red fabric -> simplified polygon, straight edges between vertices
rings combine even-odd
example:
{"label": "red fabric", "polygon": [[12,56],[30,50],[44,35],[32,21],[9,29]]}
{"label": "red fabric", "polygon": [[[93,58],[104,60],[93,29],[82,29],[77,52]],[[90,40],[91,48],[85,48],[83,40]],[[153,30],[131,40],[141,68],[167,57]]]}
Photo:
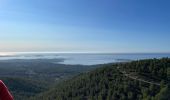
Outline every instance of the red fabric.
{"label": "red fabric", "polygon": [[14,100],[12,96],[8,90],[8,89],[2,81],[0,79],[0,100]]}

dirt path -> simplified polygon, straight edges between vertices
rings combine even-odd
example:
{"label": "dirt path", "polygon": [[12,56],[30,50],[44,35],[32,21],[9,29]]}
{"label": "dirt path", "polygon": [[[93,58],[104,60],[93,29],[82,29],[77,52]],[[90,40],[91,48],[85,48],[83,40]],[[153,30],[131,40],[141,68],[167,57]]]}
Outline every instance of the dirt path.
{"label": "dirt path", "polygon": [[160,84],[155,82],[148,81],[137,77],[138,76],[133,76],[129,74],[128,75],[125,71],[121,71],[119,67],[116,68],[120,71],[118,72],[120,72],[125,76],[131,79],[136,80],[150,84],[151,84],[155,85],[160,86]]}

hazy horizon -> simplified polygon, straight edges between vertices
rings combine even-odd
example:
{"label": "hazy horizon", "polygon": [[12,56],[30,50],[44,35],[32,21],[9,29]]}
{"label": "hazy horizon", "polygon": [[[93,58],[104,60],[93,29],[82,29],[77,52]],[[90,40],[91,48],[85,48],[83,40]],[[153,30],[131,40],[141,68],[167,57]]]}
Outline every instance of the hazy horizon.
{"label": "hazy horizon", "polygon": [[41,52],[37,53],[33,52],[35,53],[12,53],[0,54],[0,62],[35,62],[33,61],[40,62],[47,62],[47,61],[55,64],[78,65],[76,64],[83,65],[94,65],[101,64],[112,63],[123,62],[127,62],[137,60],[148,59],[152,59],[156,58],[157,59],[168,57],[170,57],[170,53],[56,53],[52,52],[54,53],[45,52],[47,53]]}
{"label": "hazy horizon", "polygon": [[5,55],[9,55],[20,54],[51,54],[55,53],[53,54],[57,53],[55,54],[60,53],[58,54],[62,53],[60,54],[64,53],[68,54],[66,53],[71,54],[170,54],[170,52],[54,52],[56,51],[52,52],[43,52],[39,51],[41,52],[0,52],[0,56],[3,55],[1,56]]}

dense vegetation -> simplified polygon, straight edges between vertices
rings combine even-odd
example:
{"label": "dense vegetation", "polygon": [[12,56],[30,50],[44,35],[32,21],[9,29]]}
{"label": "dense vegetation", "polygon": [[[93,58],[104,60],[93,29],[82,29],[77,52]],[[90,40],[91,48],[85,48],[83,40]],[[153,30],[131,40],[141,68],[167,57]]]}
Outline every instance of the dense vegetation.
{"label": "dense vegetation", "polygon": [[126,70],[126,72],[135,73],[137,73],[139,75],[146,76],[157,81],[161,81],[162,80],[167,82],[169,80],[170,82],[170,59],[168,58],[164,58],[160,59],[151,59],[145,60],[135,61],[130,63],[122,64],[124,63],[120,64],[119,65],[121,69],[122,70]]}
{"label": "dense vegetation", "polygon": [[[1,62],[0,70],[1,79],[5,82],[14,96],[16,100],[168,100],[170,97],[170,58],[164,58],[162,59],[152,59],[135,61],[127,63],[122,63],[101,65],[101,67],[91,71],[90,70],[95,68],[99,66],[95,66],[86,66],[74,65],[76,66],[66,65],[55,64],[48,62],[37,62],[33,63],[23,62],[17,63],[19,62],[13,62],[9,63]],[[56,80],[56,78],[65,74],[68,78],[69,75],[76,75],[70,79],[65,78],[64,80],[53,83],[56,85],[51,84],[48,78],[53,77],[50,79]],[[27,69],[30,69],[37,74],[27,73],[28,72],[23,73],[22,70],[27,71]],[[2,65],[6,65],[8,67],[1,67]],[[84,71],[84,73],[77,75],[79,73]]]}
{"label": "dense vegetation", "polygon": [[[39,95],[31,99],[36,100],[168,100],[170,92],[169,81],[168,76],[169,78],[170,59],[166,58],[162,58],[164,59],[156,59],[146,60],[136,61],[129,63],[123,63],[106,66],[87,73],[81,74],[80,75],[59,84],[55,87],[46,92]],[[135,77],[138,76],[137,78],[132,78]],[[148,79],[151,78],[151,80]],[[153,80],[155,79],[156,81]],[[156,83],[158,84],[153,84]]]}
{"label": "dense vegetation", "polygon": [[16,100],[25,100],[29,98],[31,96],[35,96],[37,94],[47,90],[50,87],[47,87],[47,83],[42,82],[38,81],[30,80],[32,79],[18,78],[14,78],[2,77],[4,78],[0,78],[0,79],[4,81],[4,82],[10,90],[12,93],[12,94]]}
{"label": "dense vegetation", "polygon": [[0,76],[2,77],[6,77],[29,78],[36,80],[43,81],[53,82],[59,80],[66,79],[73,76],[83,72],[85,72],[97,67],[98,66],[92,66],[74,65],[67,65],[55,63],[53,63],[59,60],[57,59],[39,59],[31,60],[33,59],[29,59],[27,60],[1,60],[0,63]]}
{"label": "dense vegetation", "polygon": [[23,59],[19,60],[15,59],[17,60],[0,60],[0,79],[4,81],[4,82],[8,87],[14,96],[15,98],[15,100],[26,100],[32,96],[34,96],[40,93],[45,91],[57,83],[72,77],[81,73],[89,71],[99,66],[95,65],[93,66],[73,65],[67,65],[55,63],[53,63],[59,60],[57,59],[31,59],[25,60]]}

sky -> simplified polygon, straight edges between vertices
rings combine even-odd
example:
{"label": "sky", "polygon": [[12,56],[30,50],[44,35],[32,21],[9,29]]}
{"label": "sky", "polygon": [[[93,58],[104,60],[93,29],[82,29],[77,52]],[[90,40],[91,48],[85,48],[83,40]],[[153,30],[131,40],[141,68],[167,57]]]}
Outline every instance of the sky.
{"label": "sky", "polygon": [[117,53],[156,53],[154,52],[165,53],[170,52],[170,0],[0,0],[0,52],[94,52]]}

